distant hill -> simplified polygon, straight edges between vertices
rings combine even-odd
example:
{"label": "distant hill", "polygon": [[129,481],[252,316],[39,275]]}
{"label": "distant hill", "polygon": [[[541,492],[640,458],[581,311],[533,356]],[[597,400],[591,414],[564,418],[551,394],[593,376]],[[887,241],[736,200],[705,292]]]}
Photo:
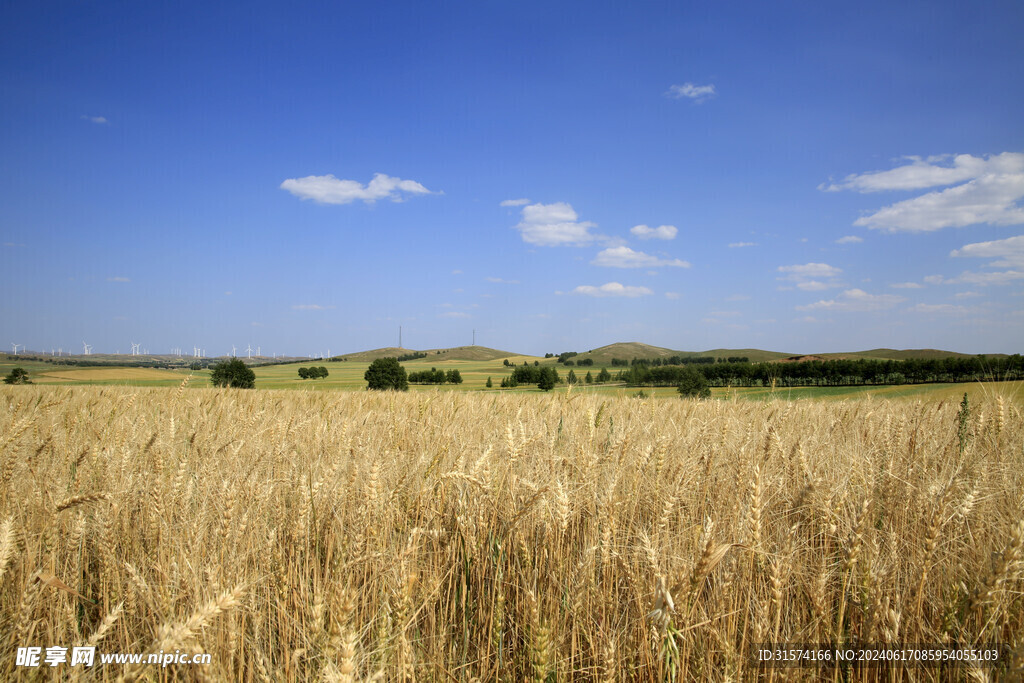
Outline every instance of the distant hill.
{"label": "distant hill", "polygon": [[[938,359],[954,357],[972,358],[975,355],[934,349],[915,349],[899,350],[884,348],[880,348],[866,351],[830,354],[818,354],[825,359],[844,358],[866,358],[888,360],[926,359]],[[1006,354],[985,354],[994,357],[1006,357]]]}
{"label": "distant hill", "polygon": [[448,361],[456,360],[482,361],[516,357],[522,354],[499,350],[481,346],[462,346],[442,349],[432,349],[421,351],[395,347],[389,347],[347,354],[333,357],[332,360],[341,360],[361,362],[370,362],[379,358],[390,357],[397,357],[417,353],[423,353],[427,354],[424,360]]}
{"label": "distant hill", "polygon": [[613,358],[631,360],[635,358],[653,359],[658,358],[667,358],[673,356],[693,356],[723,358],[732,357],[745,357],[754,362],[785,359],[791,355],[779,352],[766,351],[755,349],[713,349],[699,352],[674,350],[636,342],[626,342],[607,345],[587,352],[581,352],[574,360],[592,358],[595,364],[609,364]]}

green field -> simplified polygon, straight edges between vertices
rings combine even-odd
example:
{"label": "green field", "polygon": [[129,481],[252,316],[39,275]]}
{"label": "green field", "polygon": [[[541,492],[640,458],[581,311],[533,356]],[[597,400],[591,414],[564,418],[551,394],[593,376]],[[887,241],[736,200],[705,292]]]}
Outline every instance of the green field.
{"label": "green field", "polygon": [[[989,397],[997,393],[1024,405],[1024,381],[1011,382],[885,386],[810,387],[788,388],[716,388],[711,391],[714,398],[744,400],[791,400],[814,399],[837,400],[856,398],[901,398],[939,400],[959,399],[965,391],[974,399]],[[209,387],[209,371],[169,370],[124,366],[82,367],[57,365],[36,361],[15,362],[8,358],[0,361],[0,374],[5,375],[14,367],[22,367],[28,372],[33,383],[41,385],[90,385],[160,387],[177,386],[191,374],[189,387]],[[364,374],[370,361],[309,361],[278,365],[254,366],[257,388],[323,391],[366,389]],[[521,386],[515,389],[500,389],[500,382],[512,369],[503,365],[502,360],[455,360],[437,361],[430,357],[402,363],[409,373],[435,367],[445,370],[457,368],[465,381],[460,385],[409,385],[412,392],[455,391],[487,391],[503,393],[543,393],[533,385]],[[671,398],[679,396],[673,387],[640,388],[614,384],[603,385],[577,385],[571,391],[629,398],[642,391],[646,397]],[[326,379],[302,380],[298,378],[298,367],[325,366],[330,373]],[[520,365],[525,361],[555,366],[555,360],[515,355],[508,360]],[[601,367],[573,368],[581,380],[589,369],[595,376]],[[558,365],[559,375],[564,379],[570,369]],[[488,390],[485,385],[488,376],[492,378],[493,388]],[[565,384],[555,391],[566,391]]]}

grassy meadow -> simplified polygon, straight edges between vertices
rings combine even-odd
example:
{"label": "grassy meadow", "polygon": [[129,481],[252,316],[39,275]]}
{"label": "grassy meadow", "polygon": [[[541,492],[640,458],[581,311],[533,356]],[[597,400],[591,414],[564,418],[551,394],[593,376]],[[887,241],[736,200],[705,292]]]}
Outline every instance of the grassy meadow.
{"label": "grassy meadow", "polygon": [[[546,394],[423,390],[401,393],[38,385],[0,388],[0,677],[44,680],[419,681],[974,680],[1013,678],[1024,657],[1024,422],[1019,404],[992,384],[962,411],[955,398],[834,401],[648,400],[565,390]],[[759,668],[749,655],[754,644],[767,642],[1004,644],[1009,653],[998,668],[883,667],[839,671]],[[103,652],[206,652],[213,656],[207,667],[111,665],[88,670],[15,668],[16,647],[87,644]]]}
{"label": "grassy meadow", "polygon": [[[1024,380],[993,383],[953,384],[945,383],[891,386],[797,387],[712,388],[712,397],[724,399],[774,400],[876,398],[898,398],[928,400],[959,400],[965,391],[973,400],[982,400],[996,392],[1024,406]],[[18,361],[9,355],[0,357],[0,376],[4,376],[15,367],[24,367],[35,385],[57,385],[149,387],[178,387],[186,377],[191,377],[188,389],[209,388],[210,371],[170,370],[124,366],[92,367],[63,366],[37,361]],[[274,365],[253,365],[257,389],[293,389],[317,391],[363,390],[367,387],[363,376],[371,361],[363,358],[345,361],[311,361]],[[525,385],[512,389],[500,389],[501,379],[511,373],[511,368],[502,365],[503,358],[481,360],[436,360],[429,357],[401,363],[409,373],[436,368],[444,370],[457,368],[465,381],[460,385],[410,385],[410,392],[425,393],[460,391],[485,391],[491,393],[543,393],[533,385]],[[642,391],[645,396],[678,399],[675,387],[627,387],[617,382],[600,385],[577,385],[572,392],[614,397],[633,397]],[[507,357],[515,365],[538,362],[542,365],[554,365],[564,380],[570,368],[556,364],[554,360],[514,354]],[[303,380],[298,377],[298,367],[322,366],[328,368],[329,376],[323,379]],[[602,366],[574,369],[581,380],[589,369],[596,377]],[[492,379],[493,388],[485,388],[488,376]]]}

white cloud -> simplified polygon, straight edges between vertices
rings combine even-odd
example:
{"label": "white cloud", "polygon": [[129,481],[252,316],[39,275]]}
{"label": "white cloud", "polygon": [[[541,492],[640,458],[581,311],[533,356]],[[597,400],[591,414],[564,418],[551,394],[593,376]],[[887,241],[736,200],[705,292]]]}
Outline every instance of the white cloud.
{"label": "white cloud", "polygon": [[861,237],[853,235],[849,235],[840,238],[836,240],[836,244],[848,244],[861,243],[864,241]]}
{"label": "white cloud", "polygon": [[[853,190],[861,193],[897,190],[915,190],[950,185],[992,174],[1011,174],[1024,173],[1024,154],[1006,152],[995,156],[977,157],[970,155],[944,155],[923,159],[917,156],[907,157],[910,163],[887,171],[877,171],[848,175],[842,183],[818,186],[825,191]],[[938,165],[952,157],[952,164]]]}
{"label": "white cloud", "polygon": [[523,206],[529,204],[531,200],[524,198],[519,199],[511,199],[500,202],[500,206],[505,207],[514,207]]}
{"label": "white cloud", "polygon": [[655,256],[633,250],[624,246],[619,246],[606,249],[598,253],[596,257],[591,263],[592,265],[622,268],[658,267],[663,266],[689,268],[690,264],[679,259],[661,259]]}
{"label": "white cloud", "polygon": [[900,296],[887,294],[873,295],[859,289],[850,289],[842,292],[836,299],[828,300],[821,300],[812,304],[796,307],[797,310],[805,311],[816,310],[824,310],[856,312],[876,311],[890,308],[906,299]]}
{"label": "white cloud", "polygon": [[948,227],[961,227],[983,223],[995,225],[1014,225],[1024,223],[1024,210],[1017,204],[1024,196],[1024,153],[1006,152],[998,155],[983,157],[967,155],[933,157],[926,159],[911,156],[910,163],[893,169],[848,176],[842,183],[818,186],[821,190],[834,191],[847,189],[862,192],[873,192],[887,190],[916,190],[949,186],[889,205],[856,220],[853,225],[889,232],[920,232],[933,231]]}
{"label": "white cloud", "polygon": [[458,269],[454,270],[452,270],[451,273],[453,275],[459,275],[463,274],[463,271]]}
{"label": "white cloud", "polygon": [[108,282],[126,283],[131,281],[129,278],[120,276],[110,277],[106,278]]}
{"label": "white cloud", "polygon": [[578,216],[569,203],[560,202],[552,204],[537,204],[527,205],[522,208],[522,220],[514,227],[520,231],[525,242],[540,246],[581,246],[603,238],[601,236],[590,233],[590,229],[596,227],[595,223],[578,220]]}
{"label": "white cloud", "polygon": [[711,84],[705,85],[696,85],[690,82],[687,82],[681,85],[672,85],[665,94],[668,98],[677,99],[688,98],[697,103],[701,103],[713,97],[717,94],[715,85]]}
{"label": "white cloud", "polygon": [[341,180],[330,174],[322,176],[309,176],[301,178],[287,179],[281,183],[280,188],[285,190],[302,199],[311,199],[318,203],[331,204],[348,204],[354,201],[360,200],[366,203],[373,203],[380,199],[389,199],[395,202],[403,201],[403,193],[414,194],[430,194],[429,190],[416,181],[406,180],[377,173],[367,185],[354,180]]}
{"label": "white cloud", "polygon": [[980,292],[969,291],[964,292],[959,292],[954,294],[954,298],[959,300],[971,298],[975,298],[981,296]]}
{"label": "white cloud", "polygon": [[109,123],[105,117],[101,116],[94,116],[82,115],[81,118],[96,124],[100,124],[100,125]]}
{"label": "white cloud", "polygon": [[1019,280],[1024,279],[1024,271],[1012,270],[1005,271],[981,273],[969,271],[965,271],[955,278],[943,278],[940,283],[947,284],[968,284],[982,286],[998,286],[1011,284]]}
{"label": "white cloud", "polygon": [[838,276],[842,271],[841,269],[824,263],[808,263],[802,265],[780,266],[777,270],[786,276],[781,279],[792,280],[798,280],[806,278],[829,278]]}
{"label": "white cloud", "polygon": [[677,300],[681,298],[680,294],[676,292],[665,292],[664,296],[668,299],[671,300]]}
{"label": "white cloud", "polygon": [[1024,223],[1024,210],[1017,206],[1016,202],[1024,197],[1024,173],[1009,175],[988,175],[945,190],[930,193],[885,207],[870,215],[857,219],[853,224],[889,232],[926,232],[948,227],[961,227],[982,223],[997,225],[1012,225]]}
{"label": "white cloud", "polygon": [[988,265],[992,267],[1009,268],[1024,268],[1024,234],[1000,240],[968,244],[950,253],[950,257],[972,257],[997,259]]}
{"label": "white cloud", "polygon": [[454,311],[449,311],[441,314],[439,317],[448,318],[453,318],[462,319],[469,318],[472,316],[469,314],[464,312]]}
{"label": "white cloud", "polygon": [[630,229],[631,234],[643,240],[652,239],[671,240],[675,238],[678,232],[677,227],[670,225],[663,225],[653,228],[643,224],[637,225]]}
{"label": "white cloud", "polygon": [[516,280],[508,280],[498,277],[484,277],[487,282],[502,284],[520,284],[520,281]]}
{"label": "white cloud", "polygon": [[965,313],[969,310],[962,306],[950,304],[928,304],[920,303],[905,310],[909,312],[930,313]]}
{"label": "white cloud", "polygon": [[843,286],[837,278],[843,271],[839,268],[823,263],[808,263],[800,265],[780,266],[777,270],[784,275],[776,279],[795,283],[795,287],[803,291],[818,291]]}
{"label": "white cloud", "polygon": [[922,289],[923,285],[919,283],[913,282],[902,282],[900,283],[894,283],[888,286],[892,288],[901,289]]}
{"label": "white cloud", "polygon": [[653,294],[652,290],[641,286],[626,286],[616,282],[610,282],[598,287],[587,285],[577,287],[570,293],[598,297],[626,297],[633,298]]}
{"label": "white cloud", "polygon": [[305,304],[298,304],[290,306],[294,310],[312,310],[316,311],[333,309],[335,307],[333,305]]}
{"label": "white cloud", "polygon": [[730,248],[742,248],[746,247],[757,246],[757,244],[752,242],[735,242],[733,243],[729,243],[728,246]]}

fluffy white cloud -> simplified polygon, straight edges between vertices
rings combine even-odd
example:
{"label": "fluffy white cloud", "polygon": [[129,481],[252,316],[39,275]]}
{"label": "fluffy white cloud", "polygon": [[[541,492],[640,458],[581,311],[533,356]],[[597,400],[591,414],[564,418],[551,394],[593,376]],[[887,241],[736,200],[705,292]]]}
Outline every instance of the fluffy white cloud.
{"label": "fluffy white cloud", "polygon": [[596,297],[626,297],[633,298],[654,293],[648,288],[640,286],[626,286],[616,282],[610,282],[598,287],[587,285],[579,286],[572,290],[572,294],[577,294]]}
{"label": "fluffy white cloud", "polygon": [[780,266],[777,270],[783,275],[776,279],[795,283],[795,287],[803,291],[818,291],[843,286],[837,278],[842,273],[842,269],[823,263],[808,263],[800,265]]}
{"label": "fluffy white cloud", "polygon": [[661,225],[656,228],[652,228],[646,225],[637,225],[630,229],[630,233],[642,240],[651,239],[655,239],[670,240],[676,237],[678,230],[675,226],[669,225]]}
{"label": "fluffy white cloud", "polygon": [[664,296],[670,300],[677,300],[681,298],[680,293],[674,292],[665,292]]}
{"label": "fluffy white cloud", "polygon": [[486,282],[501,284],[520,284],[520,281],[516,280],[508,280],[498,277],[485,277]]}
{"label": "fluffy white cloud", "polygon": [[927,159],[912,157],[909,163],[894,169],[850,175],[842,183],[818,186],[825,191],[851,190],[862,192],[893,190],[919,190],[927,188],[950,186],[892,204],[856,220],[854,225],[890,232],[922,232],[985,223],[995,225],[1014,225],[1024,223],[1024,210],[1017,204],[1024,196],[1024,153],[1005,153],[984,157],[967,155],[931,157]]}
{"label": "fluffy white cloud", "polygon": [[500,202],[500,206],[505,207],[514,207],[523,206],[529,204],[531,200],[524,198],[519,199],[511,199]]}
{"label": "fluffy white cloud", "polygon": [[852,235],[848,235],[840,238],[836,240],[836,244],[849,244],[862,243],[863,241],[862,237]]}
{"label": "fluffy white cloud", "polygon": [[546,205],[540,203],[523,206],[522,211],[522,220],[514,227],[520,231],[525,242],[540,246],[581,246],[603,238],[589,231],[597,225],[591,222],[577,220],[578,216],[569,203],[560,202]]}
{"label": "fluffy white cloud", "polygon": [[914,282],[902,282],[900,283],[895,283],[890,285],[891,288],[902,289],[919,289],[924,288],[922,284]]}
{"label": "fluffy white cloud", "polygon": [[1000,240],[968,244],[959,249],[953,250],[949,255],[953,257],[971,257],[996,259],[987,265],[994,267],[1009,268],[1024,268],[1024,234]]}
{"label": "fluffy white cloud", "polygon": [[860,289],[850,289],[842,292],[836,299],[828,300],[821,300],[812,304],[801,306],[796,306],[797,310],[805,311],[816,310],[824,310],[854,312],[863,312],[881,310],[890,308],[906,300],[905,298],[897,295],[883,294],[876,295],[870,294]]}
{"label": "fluffy white cloud", "polygon": [[367,185],[354,180],[341,180],[331,174],[320,176],[309,176],[301,178],[286,179],[279,187],[304,200],[311,199],[318,203],[331,204],[346,204],[360,200],[366,203],[372,203],[381,199],[389,199],[395,202],[403,201],[403,193],[415,195],[422,194],[430,194],[429,190],[416,181],[408,180],[377,173]]}
{"label": "fluffy white cloud", "polygon": [[114,276],[106,278],[108,282],[126,283],[130,282],[130,278],[125,277],[121,276]]}
{"label": "fluffy white cloud", "polygon": [[83,115],[81,118],[96,124],[107,124],[108,120],[102,116],[93,116]]}
{"label": "fluffy white cloud", "polygon": [[606,249],[598,253],[596,257],[591,263],[592,265],[623,268],[637,268],[666,266],[688,268],[690,264],[679,259],[661,259],[655,256],[633,250],[625,246],[619,246]]}
{"label": "fluffy white cloud", "polygon": [[[923,159],[919,157],[907,157],[910,163],[890,170],[848,175],[841,183],[818,186],[824,191],[852,190],[862,192],[871,192],[897,190],[913,190],[950,185],[992,174],[1009,174],[1024,173],[1024,154],[1007,152],[996,156],[978,157],[970,155],[943,155]],[[952,157],[952,162],[941,166],[939,162],[947,162]]]}
{"label": "fluffy white cloud", "polygon": [[963,184],[892,204],[870,215],[857,219],[854,225],[890,232],[922,232],[933,231],[948,227],[961,227],[982,223],[997,225],[1012,225],[1024,223],[1024,210],[1015,203],[1024,197],[1024,173],[1017,174],[989,175],[975,179]]}
{"label": "fluffy white cloud", "polygon": [[717,95],[715,84],[701,85],[696,85],[690,82],[679,85],[672,85],[665,94],[669,98],[676,99],[688,98],[699,104]]}
{"label": "fluffy white cloud", "polygon": [[756,246],[756,243],[750,242],[735,242],[733,243],[729,243],[728,246],[730,248],[742,248],[747,247]]}

